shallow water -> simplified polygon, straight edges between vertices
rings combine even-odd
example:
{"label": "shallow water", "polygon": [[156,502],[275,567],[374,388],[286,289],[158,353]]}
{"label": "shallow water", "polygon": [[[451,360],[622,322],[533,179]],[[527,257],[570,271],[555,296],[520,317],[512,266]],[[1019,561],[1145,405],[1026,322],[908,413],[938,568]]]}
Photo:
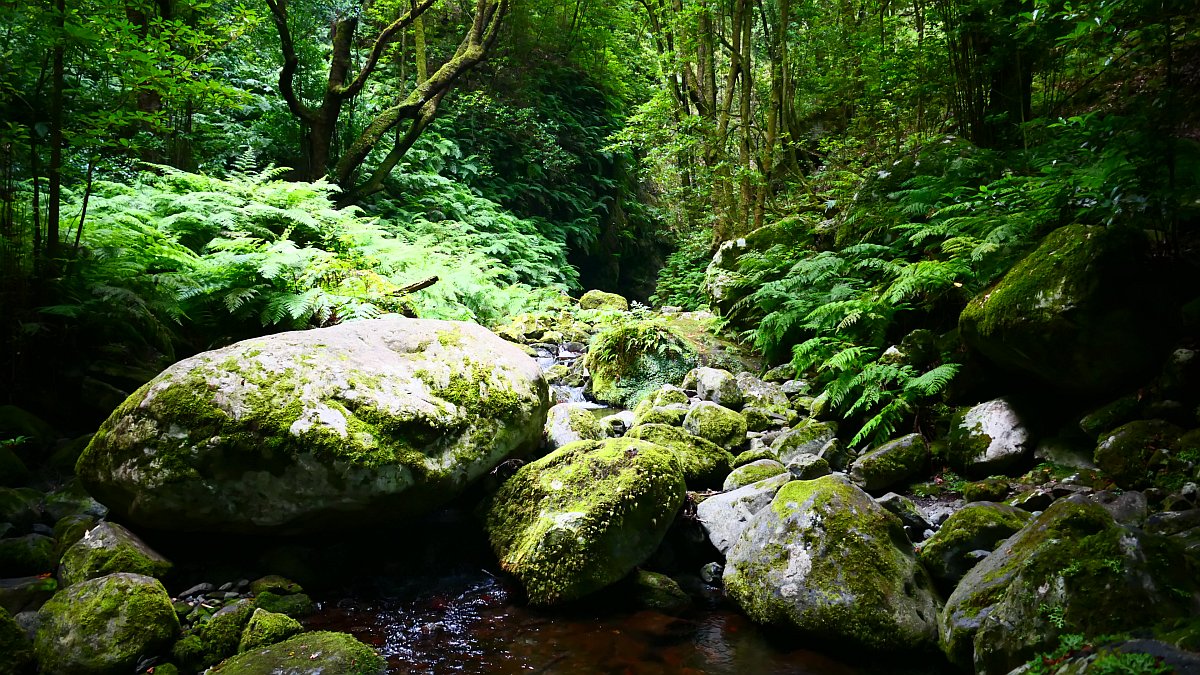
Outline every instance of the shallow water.
{"label": "shallow water", "polygon": [[309,628],[346,631],[380,650],[387,660],[390,673],[612,673],[640,675],[706,673],[721,675],[748,674],[840,675],[858,672],[812,651],[782,648],[771,641],[742,615],[724,608],[698,609],[677,617],[654,611],[575,610],[567,612],[532,609],[520,603],[518,591],[483,569],[461,568],[436,575],[370,579],[322,598],[321,611],[307,622]]}

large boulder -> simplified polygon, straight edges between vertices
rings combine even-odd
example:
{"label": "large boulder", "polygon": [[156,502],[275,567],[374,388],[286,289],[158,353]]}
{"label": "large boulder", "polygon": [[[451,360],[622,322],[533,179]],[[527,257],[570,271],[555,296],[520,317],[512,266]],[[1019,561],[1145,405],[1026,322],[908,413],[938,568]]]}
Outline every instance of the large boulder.
{"label": "large boulder", "polygon": [[54,554],[54,542],[52,538],[41,534],[30,534],[19,537],[0,538],[0,577],[19,577],[49,572],[53,571],[56,564],[56,558]]}
{"label": "large boulder", "polygon": [[922,649],[936,643],[938,605],[930,580],[917,562],[899,519],[874,502],[864,491],[832,475],[814,480],[790,482],[779,490],[769,507],[757,512],[728,553],[723,582],[729,595],[758,623],[797,630],[813,638],[873,651]]}
{"label": "large boulder", "polygon": [[699,356],[695,347],[658,320],[626,320],[607,327],[594,337],[586,357],[586,365],[591,373],[589,392],[596,401],[630,408],[648,394],[668,384],[680,382],[685,375],[699,363]]}
{"label": "large boulder", "polygon": [[1164,350],[1164,321],[1152,314],[1155,302],[1148,302],[1144,293],[1145,283],[1130,283],[1154,273],[1146,266],[1144,237],[1121,228],[1095,227],[1076,224],[1059,228],[1045,237],[1040,246],[1015,266],[997,283],[973,299],[963,311],[958,322],[962,338],[971,346],[1000,365],[1034,374],[1055,387],[1095,394],[1153,374]]}
{"label": "large boulder", "polygon": [[582,295],[579,301],[580,308],[585,310],[598,309],[602,309],[622,311],[628,311],[629,307],[628,300],[619,294],[611,293],[598,290],[591,290]]}
{"label": "large boulder", "polygon": [[573,443],[521,468],[503,485],[495,497],[487,515],[488,536],[503,569],[521,581],[531,603],[543,605],[564,602],[588,595],[621,579],[652,554],[662,541],[685,497],[685,482],[674,453],[664,448],[638,439],[624,438]]}
{"label": "large boulder", "polygon": [[301,634],[273,645],[251,649],[223,662],[209,671],[215,675],[342,675],[382,675],[386,669],[386,662],[375,650],[345,633],[319,631]]}
{"label": "large boulder", "polygon": [[1051,652],[1060,634],[1079,633],[1088,636],[1119,633],[1152,626],[1168,619],[1192,617],[1200,610],[1200,582],[1193,562],[1170,540],[1116,523],[1104,507],[1078,495],[1059,500],[1004,542],[965,575],[947,602],[940,623],[942,647],[952,662],[980,673],[1007,673],[1040,652]]}
{"label": "large boulder", "polygon": [[65,586],[116,572],[127,572],[160,578],[170,571],[172,564],[164,557],[149,547],[135,535],[120,525],[108,522],[102,522],[86,532],[82,538],[65,551],[59,567],[59,576]]}
{"label": "large boulder", "polygon": [[1171,457],[1178,451],[1183,430],[1168,422],[1161,420],[1138,420],[1121,426],[1102,436],[1095,450],[1094,457],[1097,466],[1112,478],[1119,487],[1126,489],[1141,489],[1152,486],[1157,474],[1168,468]]}
{"label": "large boulder", "polygon": [[720,485],[730,471],[733,458],[731,453],[717,445],[700,437],[690,434],[681,428],[660,424],[641,424],[627,431],[626,437],[647,441],[671,450],[675,455],[688,487],[695,489],[704,489]]}
{"label": "large boulder", "polygon": [[742,413],[747,417],[751,430],[762,430],[768,428],[779,428],[794,423],[798,416],[792,408],[789,399],[779,384],[767,382],[754,376],[747,372],[741,372],[735,377],[743,402]]}
{"label": "large boulder", "polygon": [[600,440],[605,438],[605,433],[598,419],[586,404],[568,402],[555,405],[548,411],[545,433],[547,447],[552,450],[580,440]]}
{"label": "large boulder", "polygon": [[1031,455],[1034,447],[1030,432],[1009,400],[1001,398],[959,410],[953,417],[947,439],[948,457],[955,468],[970,475],[978,476],[1001,472]]}
{"label": "large boulder", "polygon": [[137,391],[102,425],[76,467],[89,490],[125,520],[152,528],[253,533],[298,533],[409,518],[443,504],[509,456],[537,448],[548,408],[547,386],[534,360],[480,326],[462,322],[384,318],[252,339],[180,361]]}
{"label": "large boulder", "polygon": [[[830,441],[835,440],[837,428],[835,423],[829,422],[817,422],[811,420],[795,428],[785,431],[772,442],[771,449],[781,463],[788,464],[803,454],[820,455]],[[836,467],[835,462],[827,458],[831,465]]]}
{"label": "large boulder", "polygon": [[168,594],[157,579],[137,574],[118,573],[81,582],[60,591],[38,611],[39,628],[35,640],[35,651],[42,671],[48,673],[81,673],[123,675],[133,672],[143,658],[155,656],[167,651],[180,631],[180,625]]}

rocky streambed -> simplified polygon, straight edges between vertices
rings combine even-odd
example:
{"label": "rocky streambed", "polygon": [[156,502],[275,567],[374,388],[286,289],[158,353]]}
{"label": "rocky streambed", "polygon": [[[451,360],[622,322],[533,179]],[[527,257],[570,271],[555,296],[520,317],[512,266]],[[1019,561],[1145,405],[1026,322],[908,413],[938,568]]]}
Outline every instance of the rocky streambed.
{"label": "rocky streambed", "polygon": [[[960,408],[944,436],[902,435],[876,446],[849,447],[821,397],[785,366],[764,373],[730,345],[704,337],[703,316],[631,310],[620,296],[590,293],[573,309],[518,317],[496,332],[457,322],[384,319],[251,340],[181,361],[128,398],[81,451],[76,484],[0,490],[0,634],[3,669],[14,672],[346,672],[612,672],[808,672],[973,670],[978,673],[1075,672],[1107,668],[1195,669],[1200,585],[1194,559],[1200,523],[1184,428],[1101,409],[1085,418],[1095,450],[1042,443],[1015,401],[1003,397]],[[10,451],[2,460],[35,467],[9,484],[44,482],[58,464]],[[595,414],[598,403],[621,412]]]}

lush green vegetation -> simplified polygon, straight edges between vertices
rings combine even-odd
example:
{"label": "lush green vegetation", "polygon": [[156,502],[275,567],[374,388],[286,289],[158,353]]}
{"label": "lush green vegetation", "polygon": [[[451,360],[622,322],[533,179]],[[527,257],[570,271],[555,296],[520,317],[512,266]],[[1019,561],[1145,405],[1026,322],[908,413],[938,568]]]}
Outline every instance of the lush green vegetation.
{"label": "lush green vegetation", "polygon": [[[16,386],[39,378],[25,366],[69,351],[82,357],[63,371],[111,374],[120,362],[146,373],[181,355],[264,331],[315,326],[396,311],[497,323],[561,293],[599,286],[661,305],[706,309],[705,270],[720,242],[757,232],[753,245],[725,264],[725,325],[778,362],[790,359],[819,384],[818,403],[854,423],[853,442],[879,441],[929,418],[923,412],[962,369],[950,332],[962,307],[1058,226],[1077,223],[1146,231],[1166,264],[1186,260],[1194,239],[1200,158],[1195,138],[1198,30],[1186,3],[915,0],[630,3],[599,7],[548,2],[313,2],[49,0],[4,6],[5,64],[0,71],[3,327],[9,349],[4,376]],[[403,288],[434,275],[440,281],[414,293]]]}

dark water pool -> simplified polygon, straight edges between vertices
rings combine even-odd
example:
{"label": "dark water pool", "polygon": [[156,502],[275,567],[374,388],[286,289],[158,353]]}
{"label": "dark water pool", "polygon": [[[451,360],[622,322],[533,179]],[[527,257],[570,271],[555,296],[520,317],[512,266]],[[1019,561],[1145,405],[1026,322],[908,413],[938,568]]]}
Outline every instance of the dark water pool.
{"label": "dark water pool", "polygon": [[765,636],[742,615],[724,608],[699,609],[674,616],[655,611],[573,610],[569,612],[538,610],[521,605],[516,589],[484,570],[459,569],[440,574],[399,579],[372,578],[321,598],[321,611],[308,622],[309,628],[346,631],[382,651],[392,673],[515,673],[744,674],[838,675],[861,672],[812,651],[785,648]]}

